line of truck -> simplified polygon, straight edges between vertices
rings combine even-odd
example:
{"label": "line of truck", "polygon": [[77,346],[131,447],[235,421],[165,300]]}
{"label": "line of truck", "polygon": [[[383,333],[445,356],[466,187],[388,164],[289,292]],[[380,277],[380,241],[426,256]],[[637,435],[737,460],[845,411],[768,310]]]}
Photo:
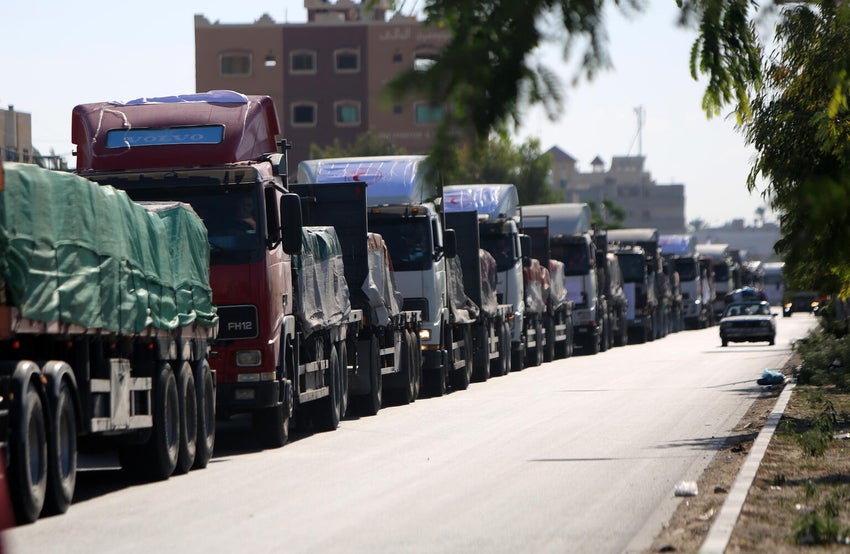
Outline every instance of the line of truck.
{"label": "line of truck", "polygon": [[123,468],[152,480],[206,466],[214,449],[215,421],[247,413],[258,440],[268,448],[286,444],[292,424],[332,431],[346,414],[374,415],[387,403],[413,403],[423,391],[433,397],[548,361],[658,338],[685,327],[711,323],[712,266],[690,246],[686,253],[667,253],[656,230],[605,231],[593,228],[587,204],[521,205],[512,184],[457,184],[441,187],[423,155],[325,159],[301,162],[291,181],[275,107],[269,97],[214,90],[207,93],[77,105],[72,113],[72,140],[77,148],[76,176],[4,163],[0,186],[0,428],[17,521],[32,522],[42,514],[66,511],[73,497],[78,450],[117,450]]}

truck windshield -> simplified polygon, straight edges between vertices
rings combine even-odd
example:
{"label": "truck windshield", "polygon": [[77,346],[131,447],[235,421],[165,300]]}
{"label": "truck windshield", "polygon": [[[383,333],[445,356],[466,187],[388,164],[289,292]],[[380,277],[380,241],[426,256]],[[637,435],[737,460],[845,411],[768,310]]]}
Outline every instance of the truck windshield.
{"label": "truck windshield", "polygon": [[680,281],[694,281],[697,277],[697,264],[695,260],[686,258],[675,259],[675,268],[679,275]]}
{"label": "truck windshield", "polygon": [[713,265],[714,275],[714,282],[723,282],[729,280],[729,268],[727,264],[723,263],[718,263]]}
{"label": "truck windshield", "polygon": [[262,260],[265,253],[264,236],[259,207],[254,189],[246,190],[235,190],[217,186],[215,189],[206,188],[190,189],[180,188],[127,190],[132,199],[138,201],[152,201],[159,200],[178,201],[190,204],[203,221],[207,229],[211,253],[210,259],[211,265],[248,263]]}
{"label": "truck windshield", "polygon": [[428,217],[403,218],[399,217],[369,217],[369,230],[382,236],[387,245],[394,271],[418,271],[425,270],[431,267],[433,263],[433,248]]}
{"label": "truck windshield", "polygon": [[587,274],[591,269],[589,245],[583,243],[569,244],[562,244],[553,243],[551,246],[551,257],[565,264],[565,275],[580,275]]}
{"label": "truck windshield", "polygon": [[646,266],[644,256],[640,254],[619,254],[618,257],[624,281],[628,283],[644,283],[646,274]]}
{"label": "truck windshield", "polygon": [[518,258],[514,248],[514,241],[512,235],[488,235],[480,237],[480,246],[495,258],[498,272],[506,271],[514,266]]}

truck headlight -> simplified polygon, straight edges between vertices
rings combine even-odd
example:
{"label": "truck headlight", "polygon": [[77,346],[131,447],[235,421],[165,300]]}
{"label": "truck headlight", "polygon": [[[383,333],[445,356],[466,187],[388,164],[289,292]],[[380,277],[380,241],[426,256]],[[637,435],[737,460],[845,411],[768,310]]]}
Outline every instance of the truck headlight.
{"label": "truck headlight", "polygon": [[242,351],[236,351],[235,356],[235,362],[238,367],[254,367],[262,365],[262,354],[260,350],[244,350]]}
{"label": "truck headlight", "polygon": [[419,334],[421,342],[422,341],[427,341],[431,339],[431,330],[429,329],[420,329]]}

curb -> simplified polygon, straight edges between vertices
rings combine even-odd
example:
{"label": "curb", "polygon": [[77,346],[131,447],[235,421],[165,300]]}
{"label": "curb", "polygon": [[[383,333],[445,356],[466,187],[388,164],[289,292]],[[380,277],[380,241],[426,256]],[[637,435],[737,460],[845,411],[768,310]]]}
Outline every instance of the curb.
{"label": "curb", "polygon": [[714,521],[708,534],[698,552],[700,554],[721,554],[725,552],[749,491],[771,439],[783,414],[795,385],[792,380],[785,386],[767,420],[757,437],[717,517]]}

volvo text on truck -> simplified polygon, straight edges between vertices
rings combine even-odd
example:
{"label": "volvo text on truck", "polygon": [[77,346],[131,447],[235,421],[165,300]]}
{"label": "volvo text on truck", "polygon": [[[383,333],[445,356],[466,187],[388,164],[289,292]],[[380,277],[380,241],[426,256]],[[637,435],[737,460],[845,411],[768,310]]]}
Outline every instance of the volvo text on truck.
{"label": "volvo text on truck", "polygon": [[77,146],[77,172],[93,180],[124,190],[135,200],[177,200],[190,204],[205,222],[209,239],[211,284],[220,319],[219,332],[209,358],[217,377],[217,408],[220,418],[240,413],[251,413],[254,431],[264,445],[275,448],[287,443],[291,418],[297,412],[300,421],[315,423],[319,429],[336,429],[342,410],[342,382],[346,361],[340,358],[349,335],[358,333],[363,313],[350,307],[338,239],[333,227],[303,227],[299,197],[287,190],[286,143],[274,140],[280,130],[273,102],[268,96],[246,96],[229,90],[196,94],[77,105],[72,112],[72,140]]}
{"label": "volvo text on truck", "polygon": [[161,479],[207,465],[214,447],[215,429],[214,376],[207,361],[218,323],[209,281],[209,252],[206,229],[189,206],[174,201],[137,205],[122,192],[96,184],[72,174],[49,171],[33,165],[8,163],[0,166],[0,439],[9,465],[7,474],[17,522],[33,522],[42,513],[64,513],[73,499],[76,481],[78,448],[117,450],[122,467],[146,479]]}

